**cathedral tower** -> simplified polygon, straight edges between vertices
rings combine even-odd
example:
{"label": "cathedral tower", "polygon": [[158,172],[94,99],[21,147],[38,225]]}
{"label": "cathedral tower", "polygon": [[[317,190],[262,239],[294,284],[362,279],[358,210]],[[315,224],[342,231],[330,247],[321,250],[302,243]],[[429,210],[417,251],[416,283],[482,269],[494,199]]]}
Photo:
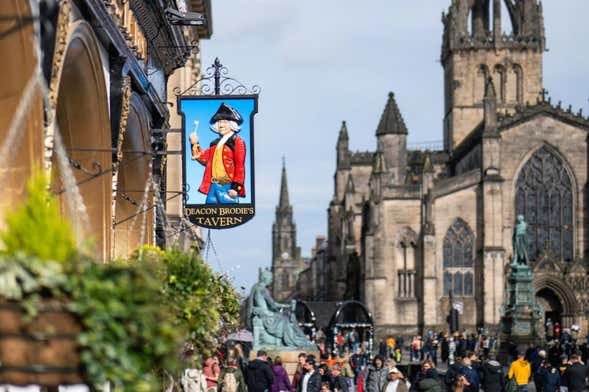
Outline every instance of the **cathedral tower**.
{"label": "cathedral tower", "polygon": [[293,220],[293,211],[290,203],[287,182],[287,174],[284,161],[283,161],[279,202],[276,208],[275,219],[272,230],[272,261],[273,283],[272,288],[274,296],[279,300],[285,299],[295,288],[300,258],[300,250],[296,245],[296,226]]}
{"label": "cathedral tower", "polygon": [[[443,14],[444,33],[441,58],[441,62],[444,68],[445,92],[444,137],[445,150],[452,151],[483,119],[483,100],[487,79],[491,77],[497,90],[497,107],[499,111],[512,110],[518,105],[537,102],[543,88],[542,73],[545,38],[542,6],[539,0],[453,0],[448,12]],[[509,17],[512,29],[511,35],[502,31],[502,17]],[[502,15],[503,1],[508,15]]]}
{"label": "cathedral tower", "polygon": [[334,177],[335,184],[334,185],[336,191],[335,194],[337,200],[340,201],[343,197],[348,178],[351,170],[349,143],[349,139],[346,121],[342,121],[342,123],[338,137],[336,148],[337,157],[336,170]]}
{"label": "cathedral tower", "polygon": [[393,92],[390,92],[376,131],[377,143],[377,151],[382,152],[384,160],[384,165],[383,169],[387,175],[387,184],[403,184],[405,180],[407,161],[407,155],[406,148],[408,131],[400,111]]}

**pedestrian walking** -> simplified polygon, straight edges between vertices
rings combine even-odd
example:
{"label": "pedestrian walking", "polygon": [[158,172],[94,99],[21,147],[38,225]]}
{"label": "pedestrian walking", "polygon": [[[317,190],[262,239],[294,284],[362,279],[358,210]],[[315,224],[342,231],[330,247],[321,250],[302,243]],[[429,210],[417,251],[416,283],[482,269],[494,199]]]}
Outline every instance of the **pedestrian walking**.
{"label": "pedestrian walking", "polygon": [[473,365],[473,357],[477,358],[473,353],[469,353],[462,361],[463,366],[460,369],[459,378],[461,378],[463,383],[465,392],[478,392],[480,387],[480,378],[478,372]]}
{"label": "pedestrian walking", "polygon": [[538,370],[539,379],[541,387],[543,392],[556,392],[560,390],[560,382],[561,376],[559,370],[553,367],[549,361],[544,361],[541,366]]}
{"label": "pedestrian walking", "polygon": [[366,365],[366,358],[361,348],[357,348],[355,352],[350,359],[350,364],[355,374],[355,379],[354,381],[356,385],[359,385],[359,378]]}
{"label": "pedestrian walking", "polygon": [[207,382],[207,391],[212,392],[217,392],[220,370],[217,356],[214,356],[206,359],[203,369],[203,373]]}
{"label": "pedestrian walking", "polygon": [[329,389],[333,391],[334,385],[334,381],[328,365],[324,363],[318,366],[317,369],[321,377],[321,381],[322,385],[326,383],[330,384],[329,385]]}
{"label": "pedestrian walking", "polygon": [[297,388],[297,392],[320,392],[322,387],[322,383],[321,376],[316,368],[317,366],[315,358],[313,355],[308,355],[305,360],[304,369],[304,374],[300,383]]}
{"label": "pedestrian walking", "polygon": [[296,370],[294,375],[293,376],[293,380],[291,384],[293,392],[296,391],[299,384],[303,376],[304,371],[303,367],[306,359],[306,353],[300,353],[298,356],[298,362]]}
{"label": "pedestrian walking", "polygon": [[444,382],[448,391],[452,391],[454,387],[456,382],[460,379],[460,375],[462,366],[462,358],[456,357],[454,362],[449,366],[444,377]]}
{"label": "pedestrian walking", "polygon": [[530,361],[532,372],[533,381],[537,392],[543,392],[544,388],[544,381],[542,375],[542,365],[545,361],[547,355],[545,350],[541,350],[537,347],[537,355],[532,355]]}
{"label": "pedestrian walking", "polygon": [[482,365],[482,369],[481,373],[482,377],[481,384],[482,389],[486,392],[503,392],[505,385],[505,376],[502,365],[497,361],[493,355],[490,355],[488,360]]}
{"label": "pedestrian walking", "polygon": [[257,353],[257,358],[254,360],[249,362],[247,369],[247,378],[248,392],[265,392],[269,391],[274,380],[274,375],[272,370],[267,361],[268,360],[267,353],[260,349]]}
{"label": "pedestrian walking", "polygon": [[382,392],[409,392],[410,384],[406,381],[404,376],[400,370],[395,367],[389,370],[388,375],[387,382]]}
{"label": "pedestrian walking", "polygon": [[551,318],[547,318],[545,325],[546,337],[546,339],[549,343],[550,342],[554,339],[554,335],[553,324]]}
{"label": "pedestrian walking", "polygon": [[413,390],[420,392],[443,392],[442,386],[439,379],[438,374],[431,360],[425,360],[422,365],[421,370],[416,379]]}
{"label": "pedestrian walking", "polygon": [[569,392],[581,392],[585,390],[586,384],[586,380],[589,375],[589,368],[585,365],[581,363],[580,358],[576,353],[571,356],[571,362],[570,366],[566,369],[563,375],[564,384],[568,389]]}
{"label": "pedestrian walking", "polygon": [[271,389],[272,392],[287,392],[292,390],[292,386],[287,373],[282,364],[282,360],[280,356],[277,356],[274,360],[272,368],[274,379]]}
{"label": "pedestrian walking", "polygon": [[222,369],[219,376],[218,387],[218,392],[247,392],[247,386],[243,375],[240,369],[236,358],[232,357],[227,360],[226,367]]}
{"label": "pedestrian walking", "polygon": [[441,352],[441,357],[442,363],[447,364],[448,364],[449,354],[449,341],[448,337],[445,333],[441,338],[440,340]]}
{"label": "pedestrian walking", "polygon": [[388,368],[384,364],[384,359],[380,355],[376,355],[373,361],[372,365],[369,366],[366,373],[365,388],[365,392],[381,392],[387,380],[388,372]]}
{"label": "pedestrian walking", "polygon": [[207,382],[202,370],[196,369],[185,369],[180,381],[182,388],[183,392],[207,392]]}
{"label": "pedestrian walking", "polygon": [[531,367],[528,361],[525,360],[525,352],[520,352],[517,359],[511,365],[508,374],[508,378],[516,381],[517,391],[528,391],[528,385],[530,381],[531,377]]}
{"label": "pedestrian walking", "polygon": [[337,364],[332,367],[331,371],[333,379],[333,390],[336,392],[349,392],[349,388],[348,383],[346,379],[342,373],[342,368]]}
{"label": "pedestrian walking", "polygon": [[393,359],[396,363],[400,363],[402,360],[402,354],[401,347],[397,346],[394,350],[393,353]]}

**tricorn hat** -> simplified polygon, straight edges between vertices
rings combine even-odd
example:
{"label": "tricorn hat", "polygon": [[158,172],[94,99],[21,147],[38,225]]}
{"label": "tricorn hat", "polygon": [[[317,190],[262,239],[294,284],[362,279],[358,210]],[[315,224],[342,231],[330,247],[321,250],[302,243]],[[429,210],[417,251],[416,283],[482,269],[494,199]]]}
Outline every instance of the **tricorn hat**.
{"label": "tricorn hat", "polygon": [[221,120],[235,121],[239,126],[243,123],[243,119],[237,111],[230,106],[225,103],[222,103],[217,111],[213,116],[210,121],[211,125]]}

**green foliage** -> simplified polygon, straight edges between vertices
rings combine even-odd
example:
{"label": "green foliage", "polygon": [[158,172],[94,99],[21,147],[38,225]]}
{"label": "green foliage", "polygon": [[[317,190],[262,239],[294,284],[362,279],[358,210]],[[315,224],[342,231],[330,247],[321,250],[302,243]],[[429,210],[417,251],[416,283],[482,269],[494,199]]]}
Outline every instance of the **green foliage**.
{"label": "green foliage", "polygon": [[215,287],[216,287],[218,302],[220,307],[221,323],[221,327],[220,334],[228,334],[237,330],[239,326],[239,314],[240,308],[239,297],[234,287],[229,280],[226,275],[217,275]]}
{"label": "green foliage", "polygon": [[204,263],[196,252],[183,252],[177,249],[163,251],[155,247],[141,247],[126,262],[121,261],[100,265],[84,257],[77,248],[74,234],[70,224],[60,216],[56,198],[49,191],[47,176],[40,172],[34,174],[28,183],[28,197],[23,204],[7,216],[7,229],[0,234],[4,247],[0,254],[0,297],[20,302],[30,316],[35,316],[37,303],[41,298],[59,298],[69,301],[71,311],[78,316],[85,329],[79,336],[81,360],[93,389],[99,389],[107,379],[115,384],[115,391],[131,391],[136,392],[162,390],[159,380],[162,371],[174,372],[178,369],[182,344],[190,342],[196,355],[204,357],[216,349],[218,337],[237,328],[239,308],[238,297],[227,277],[215,273]]}
{"label": "green foliage", "polygon": [[93,386],[97,387],[108,380],[120,387],[115,390],[128,391],[148,391],[159,390],[158,373],[163,369],[174,371],[178,365],[178,355],[185,332],[175,322],[175,316],[162,302],[160,280],[154,265],[150,263],[137,262],[132,264],[114,263],[104,265],[90,264],[85,266],[79,275],[72,277],[72,293],[73,301],[72,310],[80,316],[85,328],[79,339],[82,349],[82,361]]}
{"label": "green foliage", "polygon": [[204,263],[197,252],[184,252],[178,249],[172,249],[163,251],[152,248],[145,247],[134,254],[136,259],[141,257],[152,262],[159,260],[162,265],[160,272],[162,281],[162,291],[165,303],[175,312],[177,324],[190,332],[186,337],[197,356],[204,357],[212,353],[218,345],[217,339],[220,335],[234,331],[238,327],[239,307],[238,295],[226,276],[214,273],[208,265]]}
{"label": "green foliage", "polygon": [[0,234],[4,246],[3,253],[10,256],[21,254],[36,258],[40,261],[54,261],[62,263],[73,259],[77,253],[75,237],[71,225],[59,214],[58,202],[56,198],[50,194],[47,175],[39,170],[32,175],[27,184],[28,197],[25,202],[13,212],[8,211],[6,219],[7,229]]}
{"label": "green foliage", "polygon": [[36,258],[27,257],[22,254],[18,254],[13,256],[4,256],[0,257],[0,297],[13,300],[22,300],[31,295],[45,292],[48,295],[57,296],[60,291],[64,286],[66,281],[66,277],[63,272],[61,264],[51,261],[41,261]]}

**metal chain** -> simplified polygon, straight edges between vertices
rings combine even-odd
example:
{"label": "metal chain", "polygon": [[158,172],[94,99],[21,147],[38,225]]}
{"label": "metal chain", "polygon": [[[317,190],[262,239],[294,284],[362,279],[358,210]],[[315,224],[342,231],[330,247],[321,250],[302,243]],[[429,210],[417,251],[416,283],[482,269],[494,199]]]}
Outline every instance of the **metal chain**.
{"label": "metal chain", "polygon": [[33,72],[26,85],[10,124],[0,151],[0,165],[5,168],[0,176],[0,184],[4,184],[4,179],[10,168],[16,152],[21,143],[22,137],[25,133],[21,131],[31,106],[36,88],[38,86],[39,76],[38,72]]}

